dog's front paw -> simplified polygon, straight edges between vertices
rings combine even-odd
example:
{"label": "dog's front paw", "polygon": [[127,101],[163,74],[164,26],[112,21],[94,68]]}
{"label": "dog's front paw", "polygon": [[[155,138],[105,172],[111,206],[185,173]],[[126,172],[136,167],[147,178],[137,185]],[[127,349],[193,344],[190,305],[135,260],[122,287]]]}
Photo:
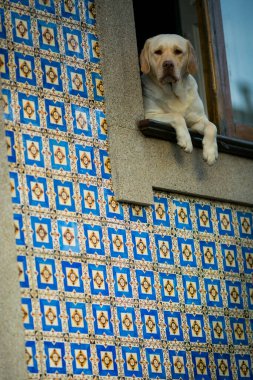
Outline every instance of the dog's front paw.
{"label": "dog's front paw", "polygon": [[193,148],[192,142],[190,136],[190,134],[188,138],[188,136],[182,136],[178,137],[177,142],[177,143],[185,152],[190,153],[192,152]]}
{"label": "dog's front paw", "polygon": [[203,143],[203,158],[209,165],[213,165],[214,164],[218,157],[218,152],[217,143],[215,142],[212,144],[207,144]]}

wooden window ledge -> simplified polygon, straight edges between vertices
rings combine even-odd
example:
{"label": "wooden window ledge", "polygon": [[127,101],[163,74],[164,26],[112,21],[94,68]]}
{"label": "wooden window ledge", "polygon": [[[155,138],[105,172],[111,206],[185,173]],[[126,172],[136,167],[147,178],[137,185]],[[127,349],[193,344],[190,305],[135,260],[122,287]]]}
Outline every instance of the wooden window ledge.
{"label": "wooden window ledge", "polygon": [[[253,159],[253,142],[250,142],[238,139],[227,137],[221,135],[217,135],[217,139],[218,151],[224,153]],[[138,126],[139,130],[147,137],[150,137],[165,140],[176,143],[176,133],[173,127],[168,124],[148,119],[143,120],[139,121]],[[197,147],[202,148],[202,140],[203,136],[195,132],[189,131],[191,136],[193,146]]]}

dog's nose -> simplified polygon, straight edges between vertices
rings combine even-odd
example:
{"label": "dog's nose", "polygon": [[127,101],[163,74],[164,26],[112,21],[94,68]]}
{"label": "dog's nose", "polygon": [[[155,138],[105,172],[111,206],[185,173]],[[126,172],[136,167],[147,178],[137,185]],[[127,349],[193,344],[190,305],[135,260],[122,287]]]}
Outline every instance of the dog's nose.
{"label": "dog's nose", "polygon": [[169,60],[167,60],[163,62],[163,68],[169,70],[170,70],[174,69],[174,65],[173,61]]}

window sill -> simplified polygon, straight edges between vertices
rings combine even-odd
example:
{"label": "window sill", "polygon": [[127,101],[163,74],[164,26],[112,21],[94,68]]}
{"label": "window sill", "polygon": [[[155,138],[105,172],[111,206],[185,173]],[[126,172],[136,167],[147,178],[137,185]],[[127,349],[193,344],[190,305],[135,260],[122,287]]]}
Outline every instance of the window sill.
{"label": "window sill", "polygon": [[[149,119],[145,119],[138,122],[138,129],[142,132],[144,136],[149,137],[165,140],[172,142],[176,142],[176,132],[172,127],[167,124]],[[253,159],[253,142],[249,142],[242,140],[226,137],[221,135],[217,135],[217,139],[218,151],[224,153],[243,157]],[[193,146],[201,148],[202,146],[202,137],[200,134],[190,131]]]}

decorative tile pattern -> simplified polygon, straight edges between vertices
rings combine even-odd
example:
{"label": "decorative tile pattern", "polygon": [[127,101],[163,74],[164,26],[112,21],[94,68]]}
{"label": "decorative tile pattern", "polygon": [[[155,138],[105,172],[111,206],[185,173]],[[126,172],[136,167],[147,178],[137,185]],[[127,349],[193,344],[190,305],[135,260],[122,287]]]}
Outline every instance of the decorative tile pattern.
{"label": "decorative tile pattern", "polygon": [[14,218],[24,328],[26,333],[26,360],[30,379],[170,379],[224,379],[243,380],[252,379],[253,347],[253,213],[251,208],[160,192],[154,193],[154,207],[119,204],[115,199],[112,185],[106,122],[94,1],[86,0],[13,0],[0,2],[0,70],[2,82],[2,93]]}

